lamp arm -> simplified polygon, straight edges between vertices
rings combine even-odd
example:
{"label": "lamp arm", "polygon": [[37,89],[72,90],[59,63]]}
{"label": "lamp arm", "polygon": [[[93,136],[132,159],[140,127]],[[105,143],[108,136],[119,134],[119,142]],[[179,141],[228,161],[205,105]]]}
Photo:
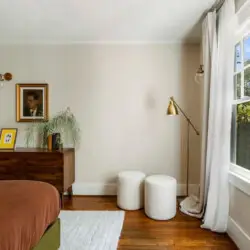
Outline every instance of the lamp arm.
{"label": "lamp arm", "polygon": [[171,98],[170,98],[173,102],[178,108],[183,115],[186,119],[188,123],[192,126],[193,130],[195,131],[197,135],[200,135],[200,133],[193,123],[192,122],[191,120],[181,108],[178,104],[174,99],[172,96]]}

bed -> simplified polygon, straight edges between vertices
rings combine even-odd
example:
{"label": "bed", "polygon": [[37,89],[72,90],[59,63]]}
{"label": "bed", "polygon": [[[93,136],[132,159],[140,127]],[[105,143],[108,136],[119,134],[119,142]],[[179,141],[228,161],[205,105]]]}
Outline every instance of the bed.
{"label": "bed", "polygon": [[60,198],[57,189],[48,183],[33,181],[20,180],[14,181],[0,181],[0,249],[23,250],[55,250],[59,248],[60,244],[60,221],[58,217],[60,210]]}

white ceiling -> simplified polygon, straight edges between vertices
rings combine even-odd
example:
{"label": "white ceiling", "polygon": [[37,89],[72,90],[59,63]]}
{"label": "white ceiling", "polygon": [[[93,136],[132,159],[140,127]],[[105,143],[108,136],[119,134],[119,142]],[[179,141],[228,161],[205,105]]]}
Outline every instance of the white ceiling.
{"label": "white ceiling", "polygon": [[200,34],[200,24],[198,24],[203,13],[212,6],[215,0],[0,0],[0,42],[22,43],[31,42],[58,42],[62,43],[81,42],[132,42],[136,41],[143,42],[177,42],[185,40],[195,41],[199,40]]}

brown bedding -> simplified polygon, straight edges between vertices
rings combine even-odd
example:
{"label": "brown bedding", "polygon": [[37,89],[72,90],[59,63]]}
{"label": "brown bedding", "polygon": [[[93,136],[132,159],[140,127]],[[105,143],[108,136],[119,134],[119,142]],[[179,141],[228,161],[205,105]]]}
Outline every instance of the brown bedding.
{"label": "brown bedding", "polygon": [[48,226],[55,221],[59,214],[60,208],[60,200],[58,192],[54,187],[47,183],[31,181],[0,181],[0,250],[30,250],[38,243]]}

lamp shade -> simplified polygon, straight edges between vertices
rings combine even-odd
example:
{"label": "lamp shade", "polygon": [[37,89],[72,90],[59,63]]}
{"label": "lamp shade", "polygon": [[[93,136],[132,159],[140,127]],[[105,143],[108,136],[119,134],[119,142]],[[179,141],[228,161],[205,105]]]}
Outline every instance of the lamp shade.
{"label": "lamp shade", "polygon": [[200,84],[201,83],[203,82],[204,74],[203,65],[200,65],[200,66],[196,73],[195,78],[196,83]]}
{"label": "lamp shade", "polygon": [[172,99],[171,99],[169,103],[169,105],[167,111],[167,115],[178,115],[178,109],[174,103]]}

